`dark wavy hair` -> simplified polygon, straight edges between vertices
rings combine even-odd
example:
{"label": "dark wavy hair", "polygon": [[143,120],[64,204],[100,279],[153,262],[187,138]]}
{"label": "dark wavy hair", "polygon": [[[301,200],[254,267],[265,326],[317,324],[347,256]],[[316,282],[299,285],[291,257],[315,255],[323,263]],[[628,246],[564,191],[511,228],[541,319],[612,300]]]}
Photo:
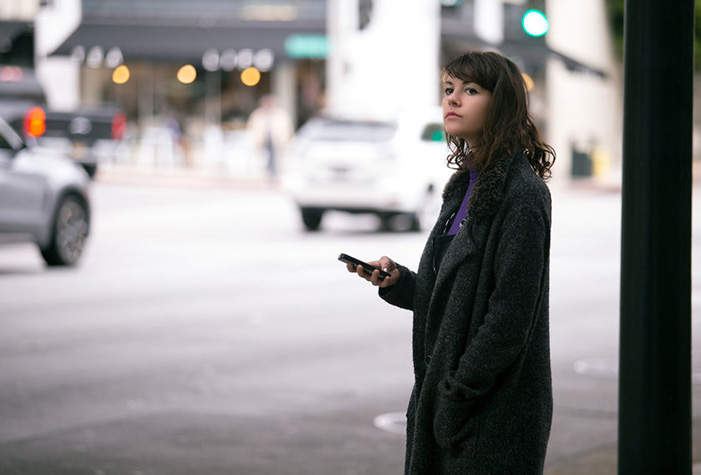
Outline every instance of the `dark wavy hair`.
{"label": "dark wavy hair", "polygon": [[[522,75],[517,65],[511,60],[497,53],[492,52],[470,51],[459,56],[447,64],[441,72],[441,78],[444,82],[449,76],[467,82],[473,82],[490,91],[492,96],[483,131],[481,143],[470,154],[470,165],[480,170],[486,169],[496,157],[513,154],[516,150],[522,150],[536,173],[545,181],[551,176],[551,169],[556,157],[554,149],[543,141],[539,132],[528,112],[528,98],[526,86]],[[460,170],[465,170],[469,146],[465,140],[456,136],[446,135],[450,153],[447,159],[450,167]]]}

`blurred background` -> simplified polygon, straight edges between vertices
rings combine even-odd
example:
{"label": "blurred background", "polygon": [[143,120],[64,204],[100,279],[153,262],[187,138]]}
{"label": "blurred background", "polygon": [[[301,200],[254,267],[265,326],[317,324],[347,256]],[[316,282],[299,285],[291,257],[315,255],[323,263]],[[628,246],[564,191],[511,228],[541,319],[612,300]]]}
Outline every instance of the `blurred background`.
{"label": "blurred background", "polygon": [[[412,385],[410,314],[382,303],[373,288],[348,274],[336,258],[341,251],[368,261],[387,255],[415,269],[440,205],[440,192],[449,175],[440,104],[440,66],[467,49],[494,50],[513,58],[524,74],[533,118],[558,155],[552,178],[551,333],[555,410],[546,474],[616,473],[622,114],[623,0],[249,0],[0,0],[0,399],[0,473],[17,474],[389,474],[403,471],[405,411]],[[701,462],[699,412],[701,361],[693,356],[694,460]],[[693,341],[699,340],[697,267],[693,257]],[[701,118],[694,107],[694,171],[700,157]],[[701,223],[693,216],[694,247]]]}

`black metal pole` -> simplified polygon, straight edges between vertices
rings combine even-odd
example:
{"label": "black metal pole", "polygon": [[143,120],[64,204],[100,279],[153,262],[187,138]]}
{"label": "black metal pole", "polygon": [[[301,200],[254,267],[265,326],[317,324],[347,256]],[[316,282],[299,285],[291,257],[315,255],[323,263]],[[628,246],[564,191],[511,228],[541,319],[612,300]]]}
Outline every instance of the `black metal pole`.
{"label": "black metal pole", "polygon": [[618,439],[618,474],[691,474],[691,164],[694,0],[626,0],[625,11],[622,253],[621,262],[619,418]]}

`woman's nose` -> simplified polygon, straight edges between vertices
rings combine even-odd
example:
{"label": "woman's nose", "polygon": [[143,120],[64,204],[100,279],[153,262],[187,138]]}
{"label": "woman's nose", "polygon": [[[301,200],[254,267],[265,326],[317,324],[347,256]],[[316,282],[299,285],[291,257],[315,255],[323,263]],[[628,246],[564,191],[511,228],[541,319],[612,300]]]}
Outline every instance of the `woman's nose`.
{"label": "woman's nose", "polygon": [[451,95],[446,96],[446,99],[450,105],[455,105],[459,104],[460,99],[458,96],[457,91],[453,91]]}

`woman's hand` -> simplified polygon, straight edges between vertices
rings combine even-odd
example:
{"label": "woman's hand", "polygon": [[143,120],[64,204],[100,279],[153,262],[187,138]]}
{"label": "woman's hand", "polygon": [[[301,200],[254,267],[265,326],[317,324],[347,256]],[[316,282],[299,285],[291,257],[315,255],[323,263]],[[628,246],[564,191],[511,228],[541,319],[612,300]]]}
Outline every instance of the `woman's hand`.
{"label": "woman's hand", "polygon": [[360,265],[357,267],[351,264],[347,264],[347,270],[352,273],[356,273],[361,277],[376,286],[383,288],[395,285],[399,278],[399,271],[394,261],[388,257],[384,256],[377,261],[367,262],[371,265],[382,269],[392,275],[381,280],[380,277],[380,273],[377,269],[373,271],[372,275],[367,274]]}

